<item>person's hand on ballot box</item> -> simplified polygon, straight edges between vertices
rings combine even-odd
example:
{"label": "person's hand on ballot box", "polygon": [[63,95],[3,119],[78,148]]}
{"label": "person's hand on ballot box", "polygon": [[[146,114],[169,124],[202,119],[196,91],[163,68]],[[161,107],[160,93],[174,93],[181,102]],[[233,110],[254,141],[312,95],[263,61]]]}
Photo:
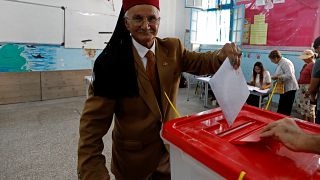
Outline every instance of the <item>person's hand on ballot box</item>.
{"label": "person's hand on ballot box", "polygon": [[240,66],[241,59],[242,55],[242,53],[239,47],[233,42],[231,43],[226,43],[219,52],[218,55],[218,60],[222,62],[228,57],[230,61],[230,63],[233,67],[234,69],[238,69]]}
{"label": "person's hand on ballot box", "polygon": [[281,142],[283,145],[290,149],[294,151],[308,152],[320,154],[320,135],[310,134],[305,133],[302,129],[298,126],[293,118],[285,118],[280,120],[270,123],[263,128],[260,134],[260,138],[265,138],[270,137]]}

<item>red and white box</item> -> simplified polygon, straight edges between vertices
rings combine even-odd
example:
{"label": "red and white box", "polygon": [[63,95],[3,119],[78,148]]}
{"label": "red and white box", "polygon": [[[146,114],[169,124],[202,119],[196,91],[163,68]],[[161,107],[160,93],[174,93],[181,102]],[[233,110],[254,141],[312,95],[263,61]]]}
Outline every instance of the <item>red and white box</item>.
{"label": "red and white box", "polygon": [[[221,109],[218,108],[193,115],[168,121],[163,127],[162,136],[164,140],[170,144],[170,157],[172,180],[190,180],[235,179],[257,179],[261,180],[266,179],[320,179],[320,156],[316,154],[291,151],[279,142],[271,139],[264,139],[260,140],[259,135],[260,130],[268,123],[286,117],[284,115],[246,105],[245,105],[240,112],[232,126],[229,127]],[[320,126],[307,122],[297,121],[297,123],[304,131],[314,134],[320,134]]]}

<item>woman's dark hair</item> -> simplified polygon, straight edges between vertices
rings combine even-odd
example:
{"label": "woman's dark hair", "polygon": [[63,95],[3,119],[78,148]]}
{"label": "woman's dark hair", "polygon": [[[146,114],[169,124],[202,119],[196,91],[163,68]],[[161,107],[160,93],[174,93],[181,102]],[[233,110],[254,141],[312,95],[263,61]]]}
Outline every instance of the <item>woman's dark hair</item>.
{"label": "woman's dark hair", "polygon": [[93,70],[93,90],[95,96],[101,96],[113,99],[128,97],[134,97],[139,95],[139,91],[133,53],[132,48],[132,39],[129,32],[126,28],[124,18],[125,13],[122,7],[120,13],[120,14],[114,31],[112,37],[103,51],[98,57],[95,62]]}
{"label": "woman's dark hair", "polygon": [[259,67],[261,69],[260,72],[259,81],[261,86],[263,85],[264,69],[263,64],[261,62],[257,62],[254,64],[253,71],[253,86],[255,86],[257,74],[255,70],[255,67]]}
{"label": "woman's dark hair", "polygon": [[282,56],[280,52],[281,51],[275,50],[274,50],[270,52],[268,57],[273,60],[276,58],[282,58]]}

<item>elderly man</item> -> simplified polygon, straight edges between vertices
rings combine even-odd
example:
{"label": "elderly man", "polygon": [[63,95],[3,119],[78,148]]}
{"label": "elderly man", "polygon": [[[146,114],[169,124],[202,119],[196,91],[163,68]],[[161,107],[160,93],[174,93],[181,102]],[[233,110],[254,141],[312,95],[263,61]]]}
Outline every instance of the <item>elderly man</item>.
{"label": "elderly man", "polygon": [[105,158],[102,154],[103,146],[102,137],[108,132],[114,116],[114,125],[112,133],[112,157],[111,170],[117,179],[170,179],[169,153],[160,137],[160,131],[163,123],[175,117],[174,111],[164,94],[166,93],[171,101],[175,104],[181,72],[187,72],[195,74],[214,74],[228,56],[231,63],[236,70],[240,64],[241,53],[234,43],[227,44],[221,49],[214,52],[200,53],[187,51],[178,39],[172,38],[161,39],[156,37],[160,23],[159,8],[159,0],[123,0],[123,4],[115,30],[107,46],[97,59],[94,66],[94,79],[93,84],[89,91],[90,96],[87,100],[80,121],[80,135],[78,151],[78,171],[80,179],[109,179],[109,173],[105,165]]}

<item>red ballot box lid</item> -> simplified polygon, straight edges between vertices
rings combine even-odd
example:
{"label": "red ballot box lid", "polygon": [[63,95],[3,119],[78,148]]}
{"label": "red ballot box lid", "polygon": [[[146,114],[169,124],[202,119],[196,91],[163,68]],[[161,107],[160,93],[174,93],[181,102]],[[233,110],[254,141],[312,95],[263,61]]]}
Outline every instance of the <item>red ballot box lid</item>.
{"label": "red ballot box lid", "polygon": [[[316,154],[291,151],[279,142],[271,139],[260,139],[259,134],[260,130],[268,123],[286,117],[284,115],[261,109],[251,106],[245,105],[240,112],[232,126],[229,127],[221,109],[218,108],[193,115],[168,121],[163,127],[162,136],[164,139],[206,166],[213,171],[228,179],[237,179],[243,170],[246,174],[244,179],[320,179],[320,156]],[[310,123],[297,121],[297,124],[305,131],[312,134],[320,134],[320,126]]]}

